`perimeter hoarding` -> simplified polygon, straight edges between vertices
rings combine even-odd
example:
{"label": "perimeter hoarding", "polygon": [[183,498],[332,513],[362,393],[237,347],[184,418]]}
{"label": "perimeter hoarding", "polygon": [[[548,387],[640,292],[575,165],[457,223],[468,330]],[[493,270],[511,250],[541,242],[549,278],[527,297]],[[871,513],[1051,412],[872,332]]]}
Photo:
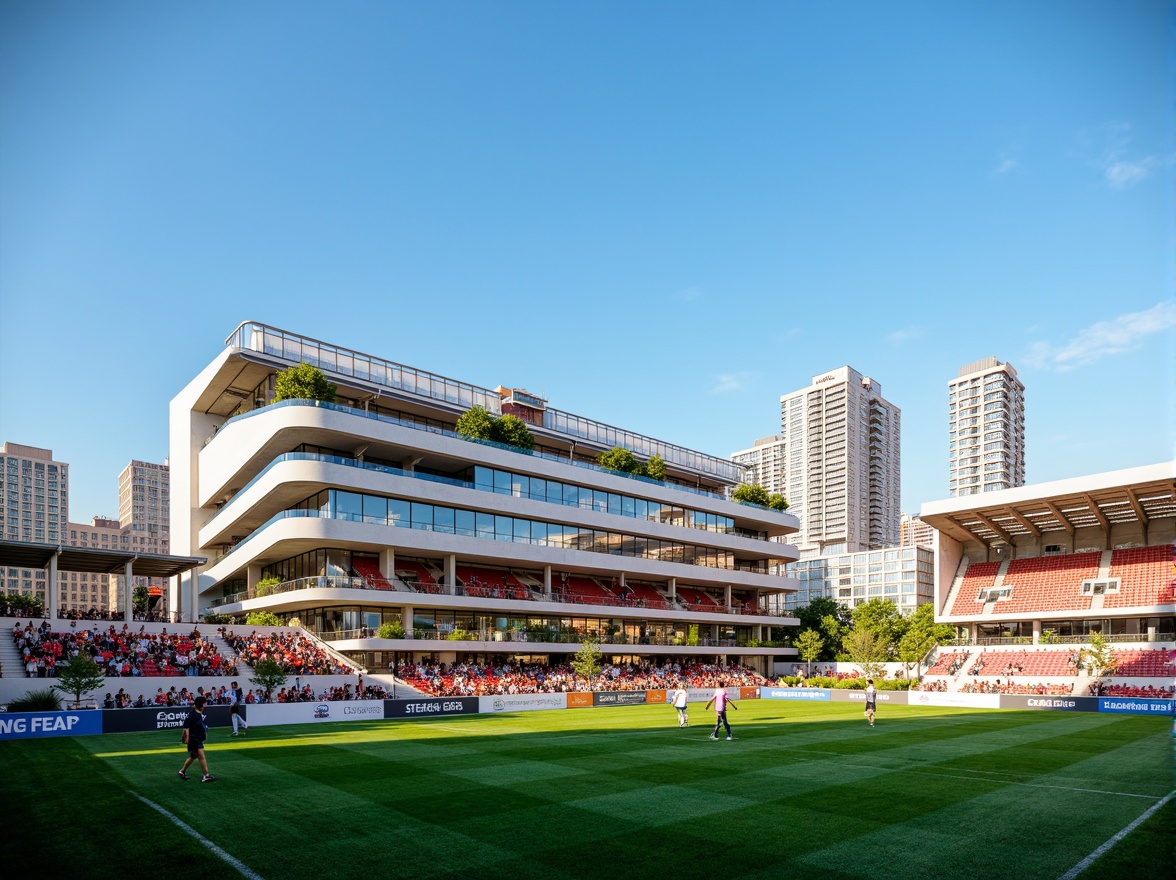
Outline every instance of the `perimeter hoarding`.
{"label": "perimeter hoarding", "polygon": [[647,701],[646,691],[597,692],[593,692],[593,705],[597,707],[608,706],[646,705]]}
{"label": "perimeter hoarding", "polygon": [[1098,702],[1098,712],[1104,712],[1122,714],[1172,715],[1176,709],[1176,700],[1168,699],[1121,697],[1099,697]]}
{"label": "perimeter hoarding", "polygon": [[1000,695],[999,705],[1000,709],[1067,711],[1096,712],[1099,708],[1097,699],[1092,697],[1083,697],[1048,695],[1013,695]]}
{"label": "perimeter hoarding", "polygon": [[760,699],[767,699],[813,701],[827,701],[831,699],[830,690],[819,688],[794,688],[761,686],[760,691]]}
{"label": "perimeter hoarding", "polygon": [[538,693],[531,694],[484,696],[478,698],[480,713],[489,714],[507,712],[530,711],[556,709],[566,709],[568,704],[566,693]]}
{"label": "perimeter hoarding", "polygon": [[16,739],[68,736],[95,735],[103,732],[102,712],[98,710],[78,710],[72,711],[22,712],[0,713],[0,741]]}
{"label": "perimeter hoarding", "polygon": [[[184,706],[135,709],[109,709],[101,711],[102,733],[116,733],[150,731],[181,728],[192,707]],[[204,707],[205,723],[209,728],[231,726],[230,707],[222,705]],[[247,721],[252,724],[254,710],[261,707],[247,707]]]}
{"label": "perimeter hoarding", "polygon": [[475,714],[479,713],[479,697],[451,697],[447,698],[429,698],[402,700],[384,700],[384,718],[419,718],[452,715]]}
{"label": "perimeter hoarding", "polygon": [[[830,693],[833,701],[865,703],[866,695],[864,690],[854,689],[832,689]],[[904,691],[886,691],[878,690],[875,695],[877,704],[904,705],[908,704],[908,693]]]}
{"label": "perimeter hoarding", "polygon": [[980,708],[993,709],[1000,708],[1001,694],[979,694],[952,692],[909,692],[908,697],[908,705],[922,705],[942,707],[973,708]]}
{"label": "perimeter hoarding", "polygon": [[381,720],[385,717],[384,700],[366,700],[362,701],[313,701],[278,704],[259,704],[248,707],[248,723],[252,726],[269,726],[281,724],[291,724]]}

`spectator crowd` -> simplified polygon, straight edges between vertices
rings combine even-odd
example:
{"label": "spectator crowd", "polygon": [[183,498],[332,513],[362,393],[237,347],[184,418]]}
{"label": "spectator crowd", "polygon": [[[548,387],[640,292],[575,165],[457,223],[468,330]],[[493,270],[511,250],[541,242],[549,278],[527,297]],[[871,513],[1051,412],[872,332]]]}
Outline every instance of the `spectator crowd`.
{"label": "spectator crowd", "polygon": [[611,691],[688,688],[710,688],[724,686],[757,686],[766,681],[752,670],[741,666],[722,667],[711,664],[683,664],[668,662],[661,666],[650,664],[606,665],[590,682],[576,674],[570,665],[523,664],[505,659],[500,665],[458,664],[422,664],[400,665],[398,676],[415,689],[432,696],[470,696],[587,691]]}

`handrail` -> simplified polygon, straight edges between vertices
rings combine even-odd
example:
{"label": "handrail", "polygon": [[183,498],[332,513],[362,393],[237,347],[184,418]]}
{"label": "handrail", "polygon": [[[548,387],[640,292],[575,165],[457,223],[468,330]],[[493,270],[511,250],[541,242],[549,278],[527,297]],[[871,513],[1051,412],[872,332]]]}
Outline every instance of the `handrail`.
{"label": "handrail", "polygon": [[[505,589],[505,593],[517,594],[521,592],[524,598],[520,599],[515,595],[485,595],[482,591],[493,588],[459,585],[452,591],[439,584],[426,585],[412,581],[401,581],[416,594],[451,595],[458,597],[487,598],[510,602],[527,603],[538,601],[548,601],[561,604],[624,608],[643,608],[655,611],[693,611],[697,613],[717,613],[738,616],[785,617],[787,613],[761,608],[749,611],[741,606],[712,605],[683,603],[685,609],[676,606],[666,597],[664,608],[640,598],[629,601],[613,596],[580,596],[570,597],[555,591],[549,596],[534,597],[530,588]],[[272,592],[265,595],[275,595],[307,589],[354,589],[402,595],[403,591],[374,587],[363,578],[346,576],[311,576],[294,579],[274,586]],[[212,601],[211,606],[218,607],[250,599],[266,597],[256,595],[255,588]]]}
{"label": "handrail", "polygon": [[[532,635],[524,631],[506,630],[484,630],[466,632],[466,639],[453,639],[451,633],[434,630],[415,629],[412,633],[391,641],[405,640],[447,642],[507,642],[517,644],[581,644],[585,638],[585,633],[567,632],[545,633]],[[626,646],[727,647],[749,647],[740,644],[734,639],[719,639],[699,638],[695,644],[688,644],[686,639],[650,637],[628,637],[618,634],[612,636],[601,634],[599,643],[603,646]],[[367,628],[354,629],[313,633],[321,641],[337,641],[366,638],[380,638],[375,632]]]}
{"label": "handrail", "polygon": [[422,424],[409,420],[335,403],[304,399],[288,399],[274,402],[234,416],[228,419],[203,441],[202,448],[207,446],[230,424],[282,407],[301,405],[330,410],[433,434],[475,443],[562,464],[645,482],[671,489],[720,500],[731,500],[724,494],[669,481],[658,481],[651,478],[606,469],[594,463],[571,459],[535,450],[529,450],[493,441],[465,436],[455,431]]}

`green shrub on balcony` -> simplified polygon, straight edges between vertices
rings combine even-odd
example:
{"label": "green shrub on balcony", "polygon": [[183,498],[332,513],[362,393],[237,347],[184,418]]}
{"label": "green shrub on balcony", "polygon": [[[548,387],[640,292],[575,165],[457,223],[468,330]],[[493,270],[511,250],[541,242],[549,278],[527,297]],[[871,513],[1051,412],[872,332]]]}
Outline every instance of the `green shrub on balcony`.
{"label": "green shrub on balcony", "polygon": [[283,582],[281,577],[269,577],[261,580],[256,584],[255,591],[255,596],[258,598],[274,594],[277,586]]}
{"label": "green shrub on balcony", "polygon": [[329,381],[321,370],[310,364],[304,362],[277,373],[275,385],[275,401],[294,399],[316,400],[334,403],[337,397],[337,386]]}
{"label": "green shrub on balcony", "polygon": [[733,500],[743,503],[757,505],[761,507],[782,511],[787,510],[789,504],[783,495],[776,493],[769,493],[761,486],[757,484],[740,484],[732,494]]}
{"label": "green shrub on balcony", "polygon": [[535,440],[527,425],[522,419],[510,414],[496,418],[481,406],[474,406],[460,417],[456,424],[456,432],[463,437],[499,443],[527,451],[534,450]]}
{"label": "green shrub on balcony", "polygon": [[405,630],[402,624],[399,620],[393,620],[382,624],[377,631],[378,637],[384,639],[403,639],[405,636]]}

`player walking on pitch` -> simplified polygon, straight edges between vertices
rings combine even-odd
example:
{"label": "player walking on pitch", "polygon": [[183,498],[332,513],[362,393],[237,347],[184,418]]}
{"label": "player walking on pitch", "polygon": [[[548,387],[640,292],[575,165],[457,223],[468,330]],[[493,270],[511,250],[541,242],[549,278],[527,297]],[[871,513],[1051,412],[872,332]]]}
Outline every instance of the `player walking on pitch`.
{"label": "player walking on pitch", "polygon": [[192,708],[183,725],[183,741],[186,745],[188,756],[178,774],[181,779],[186,781],[188,777],[186,771],[192,763],[198,761],[203,772],[202,782],[214,781],[215,777],[210,774],[204,752],[204,745],[207,735],[207,728],[206,719],[203,711],[206,701],[205,696],[199,696],[194,700]]}
{"label": "player walking on pitch", "polygon": [[869,722],[869,726],[873,729],[876,710],[876,690],[872,679],[868,679],[865,694],[866,703],[865,708],[865,714]]}
{"label": "player walking on pitch", "polygon": [[[245,699],[243,691],[235,680],[231,685],[232,702],[230,710],[233,729],[232,736],[238,736],[238,724],[246,730],[250,727],[245,720],[243,713],[243,708],[245,703]],[[244,735],[243,731],[240,735]]]}
{"label": "player walking on pitch", "polygon": [[672,704],[677,711],[679,724],[680,729],[688,725],[688,714],[687,710],[688,702],[688,694],[684,688],[679,687],[673,695]]}
{"label": "player walking on pitch", "polygon": [[726,712],[728,705],[737,710],[738,706],[728,696],[725,688],[718,686],[704,708],[709,709],[714,702],[716,711],[716,721],[714,729],[709,738],[717,741],[719,732],[721,726],[725,728],[728,742],[733,739],[731,728],[727,718]]}

